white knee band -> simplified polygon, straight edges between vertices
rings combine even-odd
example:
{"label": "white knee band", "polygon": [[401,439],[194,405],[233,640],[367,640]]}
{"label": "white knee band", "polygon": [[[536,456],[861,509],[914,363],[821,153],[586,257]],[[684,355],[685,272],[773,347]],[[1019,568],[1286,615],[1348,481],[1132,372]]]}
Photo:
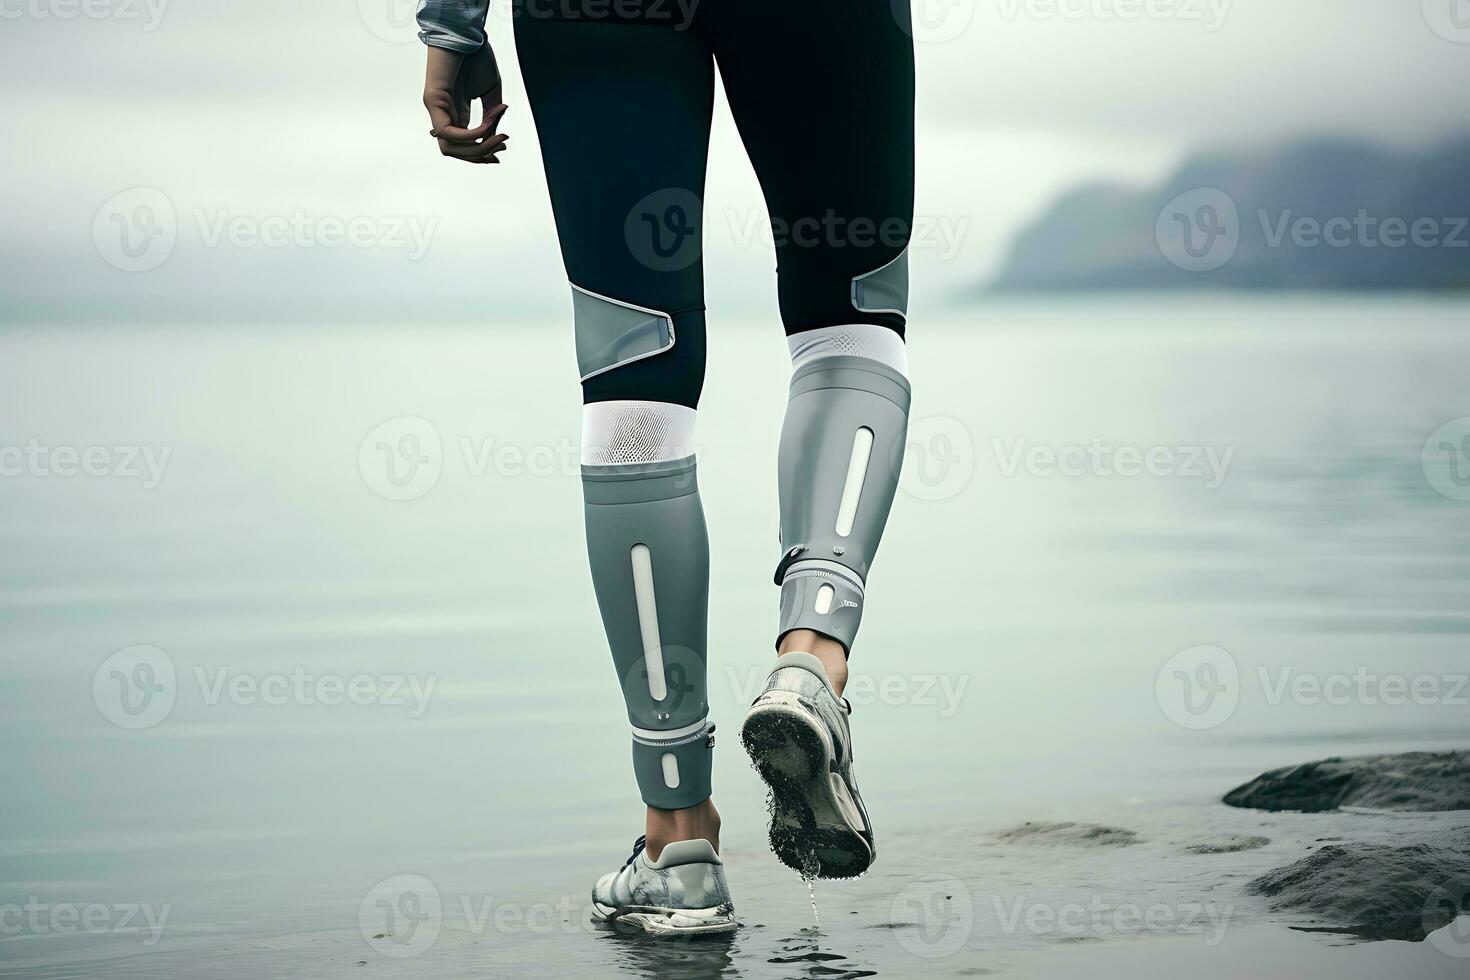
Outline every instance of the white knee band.
{"label": "white knee band", "polygon": [[584,405],[581,448],[581,462],[585,465],[608,465],[665,462],[694,455],[694,435],[696,411],[685,406],[652,401],[608,401]]}
{"label": "white knee band", "polygon": [[873,324],[855,324],[817,328],[797,333],[787,338],[794,371],[799,371],[809,363],[820,358],[839,356],[864,357],[884,364],[906,377],[908,373],[907,349],[904,340],[893,329]]}

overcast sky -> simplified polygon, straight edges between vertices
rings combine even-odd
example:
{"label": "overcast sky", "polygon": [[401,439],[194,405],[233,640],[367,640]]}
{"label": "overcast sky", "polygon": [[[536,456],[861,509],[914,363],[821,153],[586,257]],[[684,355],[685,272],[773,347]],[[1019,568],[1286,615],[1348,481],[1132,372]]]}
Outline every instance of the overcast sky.
{"label": "overcast sky", "polygon": [[[234,318],[290,312],[304,319],[354,318],[433,308],[469,316],[478,308],[562,311],[567,299],[505,11],[493,14],[490,28],[506,77],[514,151],[500,168],[473,168],[438,158],[419,101],[423,55],[413,35],[412,0],[0,0],[5,56],[0,62],[7,221],[0,230],[5,318],[119,315],[197,318],[212,309]],[[1250,148],[1308,133],[1351,133],[1393,143],[1420,144],[1470,126],[1470,1],[1448,0],[916,0],[920,90],[919,280],[932,298],[984,281],[1016,228],[1072,185],[1092,179],[1150,182],[1200,147]],[[759,193],[723,105],[716,118],[707,206],[710,304],[745,309],[774,300],[773,259],[762,237]],[[108,245],[120,219],[173,230],[161,265]],[[284,244],[253,241],[249,230],[278,231],[290,220]],[[335,223],[356,229],[358,245],[331,245]]]}

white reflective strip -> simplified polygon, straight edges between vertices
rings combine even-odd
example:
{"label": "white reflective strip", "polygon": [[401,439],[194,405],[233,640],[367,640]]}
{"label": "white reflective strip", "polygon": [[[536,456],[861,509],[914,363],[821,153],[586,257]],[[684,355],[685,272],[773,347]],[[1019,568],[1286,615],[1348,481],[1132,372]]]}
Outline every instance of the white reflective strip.
{"label": "white reflective strip", "polygon": [[656,701],[662,701],[667,693],[659,630],[650,550],[645,544],[635,544],[631,550],[631,560],[639,625],[642,641],[650,695]]}
{"label": "white reflective strip", "polygon": [[690,407],[661,402],[634,400],[595,402],[583,406],[582,421],[581,462],[585,465],[662,462],[686,458],[694,454],[694,435],[697,412]]}
{"label": "white reflective strip", "polygon": [[846,480],[837,515],[835,531],[839,537],[846,537],[851,533],[858,507],[874,439],[872,430],[862,426],[856,431]]}
{"label": "white reflective strip", "polygon": [[893,330],[873,323],[822,327],[801,332],[787,337],[794,370],[818,358],[838,356],[858,356],[878,361],[908,377],[908,364],[906,342]]}
{"label": "white reflective strip", "polygon": [[661,758],[661,763],[664,781],[668,788],[675,789],[680,785],[680,777],[677,757],[672,753],[664,753]]}
{"label": "white reflective strip", "polygon": [[835,592],[832,586],[825,584],[819,588],[814,604],[814,611],[818,614],[825,615],[830,611]]}
{"label": "white reflective strip", "polygon": [[632,732],[635,737],[645,741],[672,741],[692,735],[705,729],[708,725],[708,719],[706,718],[689,725],[676,729],[664,731],[656,730],[647,730],[632,726]]}

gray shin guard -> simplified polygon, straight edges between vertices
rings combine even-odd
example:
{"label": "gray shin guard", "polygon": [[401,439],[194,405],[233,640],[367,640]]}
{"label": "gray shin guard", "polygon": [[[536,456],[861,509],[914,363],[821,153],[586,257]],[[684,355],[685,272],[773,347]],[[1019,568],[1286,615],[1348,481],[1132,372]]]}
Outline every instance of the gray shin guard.
{"label": "gray shin guard", "polygon": [[667,462],[582,466],[588,551],[596,594],[633,728],[632,753],[635,773],[643,800],[652,807],[676,809],[694,806],[711,796],[712,728],[708,723],[705,646],[708,597],[708,545],[693,456]]}
{"label": "gray shin guard", "polygon": [[781,621],[777,642],[792,630],[807,629],[829,636],[849,651],[862,615],[865,582],[896,492],[906,438],[910,388],[904,375],[881,361],[859,356],[829,356],[810,361],[793,372],[779,455],[779,489],[782,547],[787,550],[775,574],[781,589]]}

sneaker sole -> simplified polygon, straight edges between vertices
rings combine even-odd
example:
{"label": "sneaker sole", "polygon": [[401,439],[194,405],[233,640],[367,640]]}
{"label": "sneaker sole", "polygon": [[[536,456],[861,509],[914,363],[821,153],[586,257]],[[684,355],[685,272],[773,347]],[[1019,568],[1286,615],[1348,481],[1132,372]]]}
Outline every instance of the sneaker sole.
{"label": "sneaker sole", "polygon": [[861,831],[868,823],[840,775],[832,770],[835,754],[826,727],[803,706],[797,696],[771,692],[751,708],[742,727],[741,740],[752,762],[770,790],[771,808],[770,843],[773,851],[784,864],[809,878],[853,878],[862,874],[873,864],[874,850]]}
{"label": "sneaker sole", "polygon": [[647,906],[632,906],[621,908],[608,907],[594,901],[592,919],[594,923],[608,926],[620,932],[641,932],[663,936],[685,936],[725,934],[735,931],[740,923],[734,918],[733,907],[726,905],[704,909],[677,909]]}

